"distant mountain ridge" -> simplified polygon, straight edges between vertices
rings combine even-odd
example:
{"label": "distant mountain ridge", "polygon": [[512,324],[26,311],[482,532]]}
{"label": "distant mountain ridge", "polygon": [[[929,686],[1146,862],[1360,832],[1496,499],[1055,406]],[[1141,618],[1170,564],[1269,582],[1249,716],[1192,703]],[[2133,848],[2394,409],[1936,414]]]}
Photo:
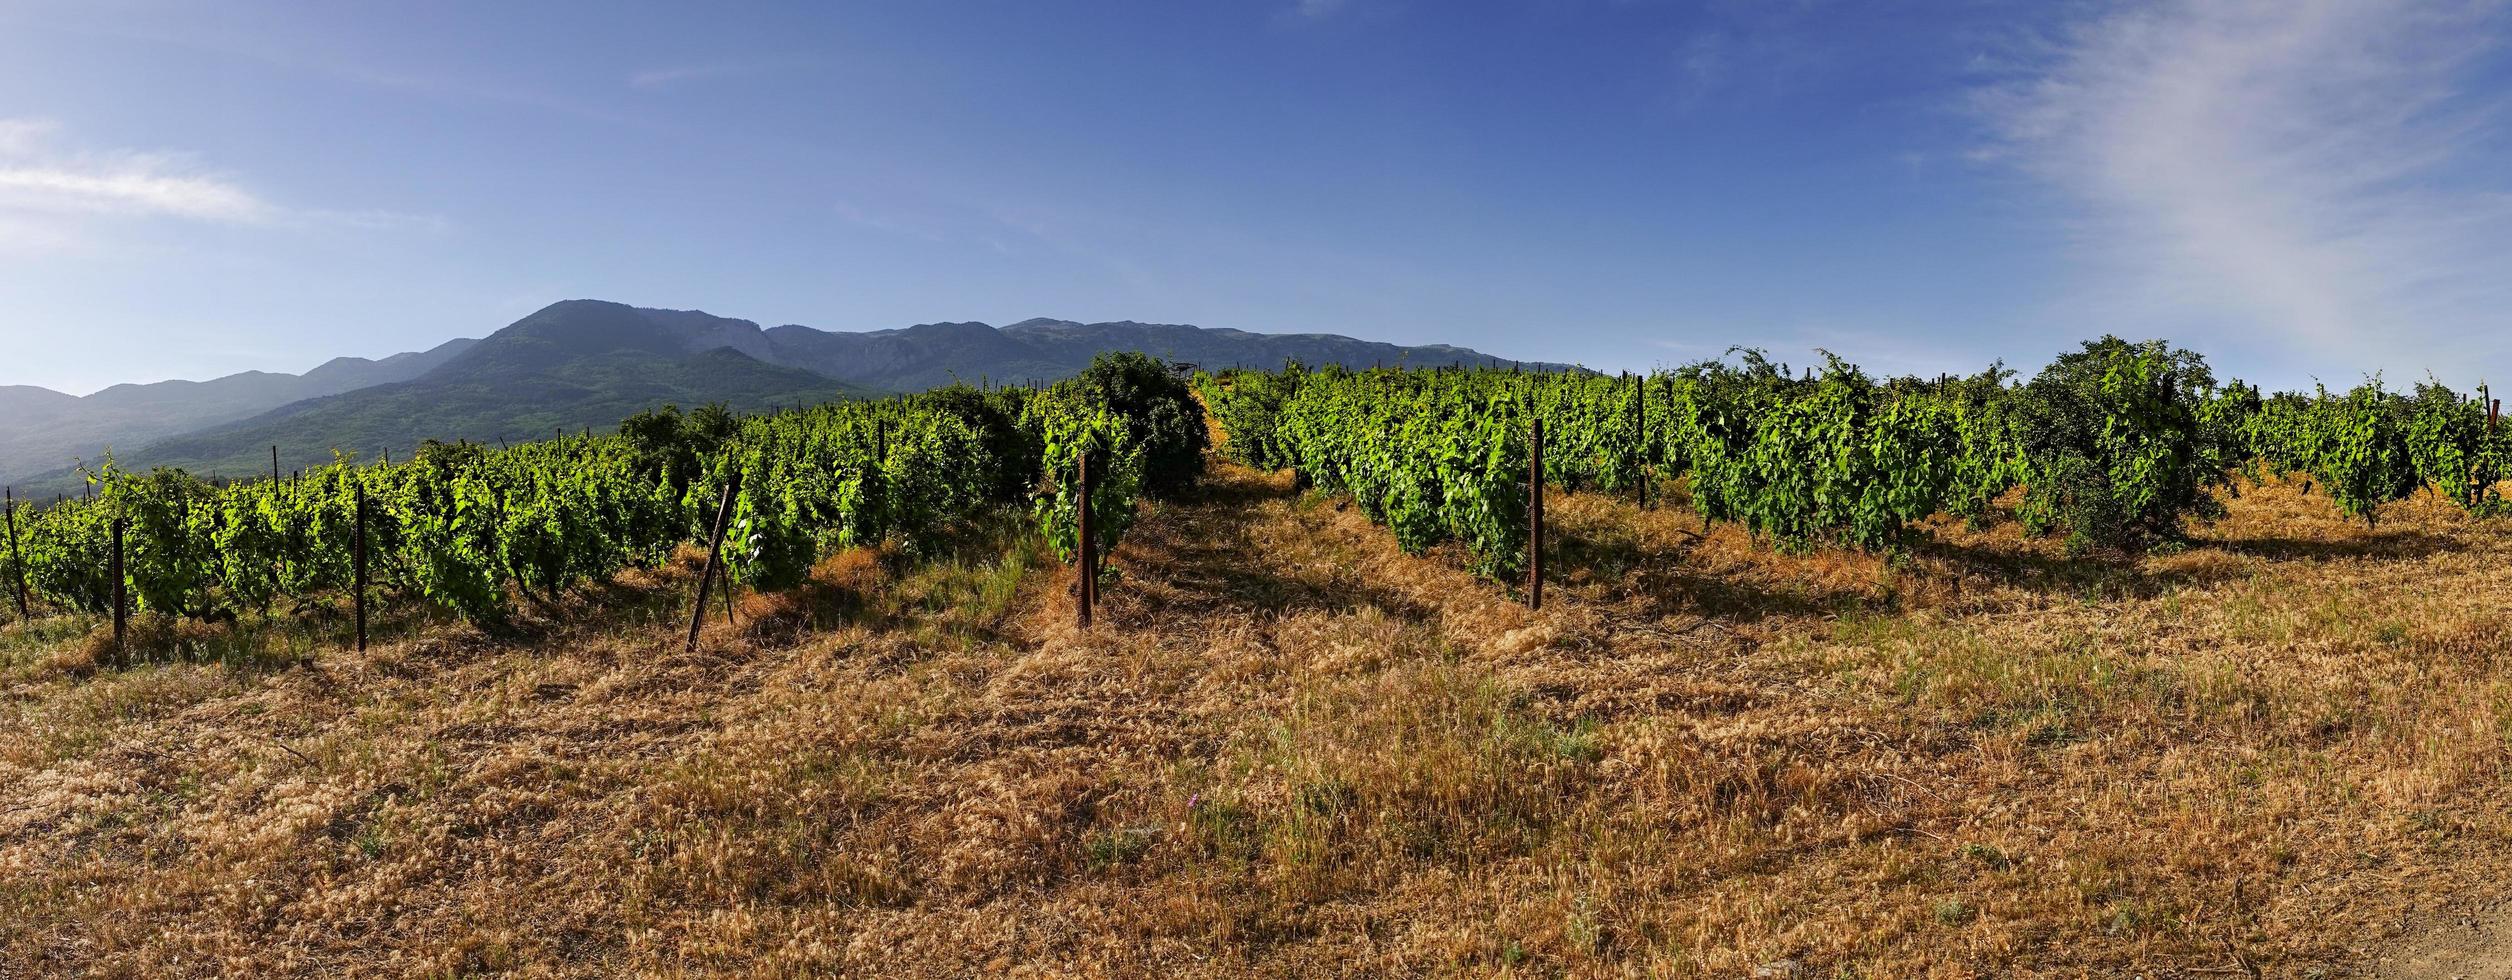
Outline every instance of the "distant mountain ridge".
{"label": "distant mountain ridge", "polygon": [[998,328],[981,322],[931,323],[900,329],[856,333],[828,332],[790,324],[766,330],[769,359],[858,384],[898,391],[924,390],[958,381],[1009,383],[1056,379],[1079,372],[1097,354],[1109,351],[1137,351],[1213,369],[1228,367],[1278,368],[1291,359],[1312,365],[1504,365],[1512,362],[1464,348],[1442,345],[1412,347],[1327,334],[1261,334],[1238,330],[1127,321],[1094,323],[1038,318]]}
{"label": "distant mountain ridge", "polygon": [[405,352],[376,360],[339,356],[300,375],[249,371],[205,381],[174,380],[147,384],[121,384],[81,397],[30,386],[0,386],[0,478],[12,479],[68,466],[78,459],[96,460],[107,446],[137,447],[188,431],[251,417],[299,401],[416,378],[445,364],[478,341],[463,337],[422,352]]}
{"label": "distant mountain ridge", "polygon": [[[426,439],[491,441],[543,438],[560,429],[608,431],[626,416],[669,402],[689,407],[717,400],[744,412],[838,398],[924,390],[957,381],[1007,384],[1054,380],[1077,373],[1102,351],[1137,351],[1209,368],[1240,366],[1274,368],[1292,359],[1312,365],[1508,365],[1511,361],[1449,345],[1404,346],[1328,334],[1268,334],[1187,325],[1033,319],[999,328],[978,322],[936,323],[865,332],[831,332],[793,324],[772,327],[698,311],[647,309],[593,299],[554,303],[484,338],[371,362],[342,358],[301,376],[241,375],[199,385],[231,385],[244,378],[294,379],[304,394],[270,403],[285,382],[269,382],[224,413],[193,413],[186,428],[162,428],[147,437],[64,442],[74,456],[95,461],[109,443],[124,469],[171,465],[207,474],[247,476],[268,471],[270,446],[279,446],[285,470],[327,463],[335,450],[370,458],[386,454],[401,458]],[[0,411],[39,411],[82,400],[37,388],[0,388]],[[60,460],[31,473],[0,462],[0,478],[56,493],[73,482]],[[153,390],[163,404],[182,402],[189,381],[116,387],[91,398],[131,388]],[[13,421],[0,423],[12,438],[21,434]],[[115,397],[134,404],[149,400],[127,393]]]}

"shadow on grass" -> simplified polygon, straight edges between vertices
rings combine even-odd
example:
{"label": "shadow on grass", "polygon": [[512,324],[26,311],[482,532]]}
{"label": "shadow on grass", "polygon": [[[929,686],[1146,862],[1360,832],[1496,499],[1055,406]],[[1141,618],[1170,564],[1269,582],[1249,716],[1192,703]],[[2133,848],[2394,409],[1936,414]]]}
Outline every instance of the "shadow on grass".
{"label": "shadow on grass", "polygon": [[[1753,622],[1772,617],[1800,617],[1889,608],[1895,603],[1890,593],[1827,586],[1802,577],[1775,582],[1729,572],[1705,571],[1692,562],[1692,553],[1706,539],[1691,528],[1671,528],[1675,544],[1647,540],[1626,518],[1643,513],[1653,520],[1669,511],[1689,515],[1688,511],[1658,505],[1644,513],[1626,499],[1607,521],[1548,526],[1547,588],[1565,582],[1579,588],[1583,577],[1594,587],[1640,600],[1643,611],[1652,616],[1686,614],[1732,622]],[[1656,537],[1666,538],[1668,529],[1658,527]],[[1673,520],[1698,520],[1690,515]]]}
{"label": "shadow on grass", "polygon": [[2314,561],[2351,558],[2371,558],[2397,560],[2420,559],[2448,551],[2457,546],[2451,539],[2418,531],[2371,532],[2361,537],[2337,540],[2279,537],[2234,538],[2201,542],[2200,546],[2277,561]]}
{"label": "shadow on grass", "polygon": [[1225,613],[1281,615],[1305,611],[1348,612],[1368,606],[1406,617],[1428,616],[1432,610],[1394,589],[1375,585],[1339,570],[1321,577],[1286,572],[1261,560],[1262,549],[1248,533],[1260,518],[1254,510],[1264,504],[1301,497],[1287,474],[1258,474],[1238,469],[1209,476],[1179,498],[1176,519],[1138,527],[1122,545],[1123,561],[1156,577],[1169,588],[1138,611],[1144,617]]}
{"label": "shadow on grass", "polygon": [[[1768,616],[1894,611],[1900,606],[1893,590],[1830,589],[1806,579],[1789,580],[1785,559],[1771,563],[1759,576],[1701,572],[1689,558],[1703,538],[1691,528],[1672,528],[1677,541],[1669,545],[1666,527],[1642,530],[1643,513],[1627,497],[1603,514],[1570,526],[1554,525],[1549,563],[1555,581],[1583,573],[1607,588],[1644,598],[1651,610],[1751,621]],[[2154,569],[2125,554],[2065,556],[2014,541],[1950,539],[1921,528],[1904,547],[1904,561],[1887,558],[1901,573],[1933,579],[1976,580],[1989,585],[2040,594],[2103,600],[2154,598],[2180,588],[2247,576],[2252,571],[2227,563],[2173,563]],[[2334,539],[2278,536],[2194,540],[2189,548],[2280,562],[2308,562],[2338,559],[2415,560],[2462,546],[2449,538],[2401,528]],[[1988,523],[2012,523],[2012,517],[1992,514]]]}

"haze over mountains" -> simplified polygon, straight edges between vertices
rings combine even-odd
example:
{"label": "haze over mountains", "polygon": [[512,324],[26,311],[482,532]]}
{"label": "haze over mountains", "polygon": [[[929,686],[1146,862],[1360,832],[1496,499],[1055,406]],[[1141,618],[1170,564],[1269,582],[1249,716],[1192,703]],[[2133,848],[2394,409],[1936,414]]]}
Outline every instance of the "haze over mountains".
{"label": "haze over mountains", "polygon": [[0,478],[12,481],[63,467],[78,458],[96,458],[106,446],[138,448],[157,440],[204,427],[248,418],[297,401],[416,378],[446,363],[478,341],[466,338],[449,341],[427,351],[402,353],[378,360],[341,356],[301,375],[250,371],[206,381],[175,380],[148,384],[121,384],[81,397],[32,386],[0,386]]}
{"label": "haze over mountains", "polygon": [[270,446],[280,446],[283,469],[302,469],[331,461],[334,451],[402,457],[425,440],[522,441],[585,428],[608,432],[624,417],[668,402],[687,407],[718,400],[745,412],[845,397],[924,390],[958,381],[1015,383],[1068,377],[1101,351],[1138,351],[1206,367],[1397,363],[1488,365],[1511,362],[1447,344],[1409,347],[1325,334],[1267,334],[1181,325],[1034,319],[999,328],[975,322],[929,324],[869,332],[831,332],[795,325],[772,327],[695,311],[654,310],[588,299],[554,303],[481,340],[462,340],[378,360],[339,358],[303,375],[250,372],[209,381],[116,386],[83,398],[26,386],[0,387],[0,480],[38,494],[72,492],[77,460],[98,460],[109,447],[121,467],[182,466],[198,473],[243,476],[268,472]]}

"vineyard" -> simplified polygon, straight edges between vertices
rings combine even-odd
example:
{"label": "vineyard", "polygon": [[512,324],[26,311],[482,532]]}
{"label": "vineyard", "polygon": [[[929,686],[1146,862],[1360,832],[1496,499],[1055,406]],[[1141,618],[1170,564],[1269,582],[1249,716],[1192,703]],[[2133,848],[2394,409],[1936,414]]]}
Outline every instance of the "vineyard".
{"label": "vineyard", "polygon": [[[2063,535],[2073,553],[2173,547],[2248,476],[2299,474],[2350,518],[2376,523],[2382,506],[2428,490],[2483,518],[2512,513],[2500,485],[2512,472],[2512,441],[2491,398],[2427,384],[2397,395],[2373,379],[2346,393],[2276,394],[2216,379],[2194,353],[2106,338],[2065,356],[2025,384],[2000,366],[1971,377],[1875,379],[1838,357],[1800,374],[1755,353],[1648,375],[1324,368],[1198,375],[1195,385],[1239,463],[1291,471],[1316,490],[1347,496],[1412,554],[1455,541],[1482,576],[1517,582],[1531,564],[1533,423],[1549,426],[1541,473],[1562,488],[1660,500],[1679,479],[1703,519],[1734,523],[1781,550],[1831,546],[1890,553],[1938,513],[1977,522],[2003,497],[2029,533]],[[1024,507],[1060,559],[1080,558],[1085,523],[1096,555],[1116,547],[1143,493],[1172,494],[1201,469],[1201,408],[1157,360],[1110,356],[1079,379],[1043,389],[958,387],[883,401],[845,402],[742,420],[716,410],[641,414],[618,432],[501,448],[432,442],[402,464],[339,463],[285,478],[216,484],[179,471],[94,470],[91,496],[41,509],[11,506],[0,578],[16,587],[20,610],[147,611],[212,620],[374,588],[485,624],[503,622],[516,600],[545,601],[572,586],[661,561],[682,544],[721,541],[727,587],[789,590],[827,553],[889,541],[918,554],[997,509]],[[1096,461],[1085,522],[1078,478],[1085,455]]]}
{"label": "vineyard", "polygon": [[2429,383],[2402,397],[2369,380],[2351,392],[2273,395],[2237,382],[2218,383],[2198,356],[2157,343],[2131,344],[2108,337],[2067,355],[2024,385],[2001,367],[1970,377],[1874,379],[1839,358],[1799,375],[1750,351],[1735,365],[1715,361],[1648,375],[1321,369],[1231,373],[1199,379],[1234,459],[1261,469],[1289,468],[1321,491],[1348,496],[1410,553],[1456,541],[1481,575],[1505,581],[1524,574],[1530,559],[1530,446],[1538,419],[1547,429],[1542,472],[1562,488],[1634,496],[1644,505],[1680,477],[1703,519],[1736,523],[1781,549],[1833,546],[1884,552],[1904,546],[1918,523],[1938,513],[1979,522],[1994,501],[2016,493],[2015,516],[2031,534],[2063,534],[2072,552],[2178,546],[2188,521],[2220,515],[2215,489],[2238,493],[2237,476],[2301,474],[2349,517],[2376,523],[2382,506],[2430,487],[2475,517],[2512,514],[2499,484],[2512,474],[2512,435],[2495,422],[2498,404]]}
{"label": "vineyard", "polygon": [[154,612],[206,620],[301,609],[372,584],[388,601],[422,603],[489,626],[505,620],[516,601],[547,601],[571,586],[662,561],[683,543],[711,544],[722,511],[722,563],[728,583],[763,590],[792,588],[822,554],[891,540],[913,555],[998,509],[1025,508],[1059,557],[1082,553],[1081,463],[1090,459],[1090,526],[1097,549],[1114,547],[1143,493],[1169,493],[1192,477],[1204,436],[1187,389],[1158,362],[1134,355],[1105,357],[1080,377],[1045,389],[956,387],[884,401],[845,402],[741,420],[719,410],[651,412],[626,421],[617,435],[565,438],[504,448],[432,442],[404,462],[369,465],[347,460],[286,478],[215,484],[173,469],[133,475],[106,464],[91,473],[92,495],[40,509],[12,506],[0,579],[16,589],[19,611]]}
{"label": "vineyard", "polygon": [[[2512,880],[2512,646],[2512,448],[2491,400],[2432,385],[2266,395],[2169,346],[2099,340],[2032,373],[1880,379],[1834,358],[1806,371],[1751,353],[1649,374],[1310,368],[1199,373],[1128,355],[1046,389],[960,387],[755,416],[658,408],[602,433],[497,448],[456,442],[249,481],[96,467],[92,496],[8,509],[0,611],[0,975],[775,975],[2312,976],[2368,974],[2402,938],[2466,944]],[[351,653],[347,617],[372,603],[387,627]]]}

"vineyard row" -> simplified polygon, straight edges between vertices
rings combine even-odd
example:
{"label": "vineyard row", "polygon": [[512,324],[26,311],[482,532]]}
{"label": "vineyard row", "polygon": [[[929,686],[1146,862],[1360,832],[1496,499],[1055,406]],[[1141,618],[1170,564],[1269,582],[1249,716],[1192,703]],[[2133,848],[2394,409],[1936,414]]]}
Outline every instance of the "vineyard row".
{"label": "vineyard row", "polygon": [[[1111,549],[1130,523],[1138,496],[1168,492],[1192,479],[1204,447],[1200,417],[1186,386],[1149,357],[1106,356],[1081,376],[1042,390],[953,388],[881,401],[851,401],[743,419],[712,407],[685,415],[671,408],[630,418],[617,433],[494,448],[433,442],[398,464],[367,465],[345,460],[291,478],[222,484],[168,468],[137,475],[106,465],[91,473],[94,495],[39,509],[11,505],[0,574],[24,612],[50,608],[119,614],[124,595],[135,609],[211,619],[357,590],[359,570],[370,564],[373,586],[389,600],[426,602],[478,622],[502,622],[518,599],[546,601],[573,585],[663,561],[683,543],[706,543],[723,512],[723,568],[730,582],[770,591],[797,586],[820,556],[845,548],[891,543],[911,554],[936,548],[993,512],[1022,507],[1058,555],[1070,561],[1082,552],[1083,507],[1097,551]],[[1085,456],[1092,474],[1087,505],[1076,490]]]}
{"label": "vineyard row", "polygon": [[2020,384],[2001,367],[1968,377],[1874,379],[1835,357],[1820,370],[1797,373],[1754,354],[1641,376],[1501,371],[1299,369],[1202,375],[1197,381],[1235,459],[1263,469],[1289,468],[1314,488],[1348,496],[1410,552],[1458,541],[1479,573],[1503,581],[1523,574],[1530,559],[1530,446],[1536,419],[1546,428],[1542,470],[1566,488],[1646,495],[1654,482],[1689,476],[1692,503],[1706,519],[1734,522],[1785,549],[1827,544],[1879,551],[1905,546],[1919,521],[1941,513],[1978,521],[2001,496],[2021,491],[2015,515],[2031,534],[2065,533],[2072,550],[2141,548],[2185,539],[2187,521],[2220,516],[2219,488],[2234,491],[2236,475],[2303,473],[2350,517],[2376,521],[2380,506],[2428,487],[2479,517],[2512,514],[2499,485],[2512,471],[2512,436],[2494,422],[2500,404],[2430,384],[2399,396],[2372,380],[2349,392],[2263,394],[2239,382],[2218,383],[2195,353],[2104,337]]}

